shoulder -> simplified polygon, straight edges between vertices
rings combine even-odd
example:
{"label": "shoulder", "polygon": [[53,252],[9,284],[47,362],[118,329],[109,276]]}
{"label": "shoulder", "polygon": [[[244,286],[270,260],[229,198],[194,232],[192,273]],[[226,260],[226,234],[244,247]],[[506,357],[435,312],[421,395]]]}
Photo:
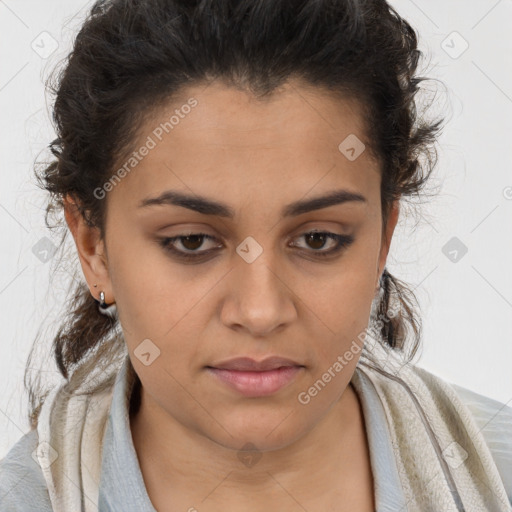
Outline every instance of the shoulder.
{"label": "shoulder", "polygon": [[415,371],[423,376],[427,374],[435,380],[440,381],[449,386],[470,412],[490,451],[509,498],[512,504],[512,407],[506,404],[446,380],[435,375],[423,368],[415,366]]}
{"label": "shoulder", "polygon": [[14,444],[7,454],[0,462],[0,510],[12,512],[51,512],[52,508],[45,481],[42,471],[38,463],[32,458],[32,454],[37,447],[38,441],[37,431],[35,429],[28,432]]}
{"label": "shoulder", "polygon": [[512,408],[506,404],[475,392],[461,386],[450,383],[450,385],[471,412],[491,452],[510,499],[512,500]]}
{"label": "shoulder", "polygon": [[508,405],[511,401],[504,403],[473,391],[467,388],[453,383],[417,365],[410,366],[416,374],[428,381],[442,383],[450,388],[470,412],[490,451],[510,501],[512,504],[512,407]]}

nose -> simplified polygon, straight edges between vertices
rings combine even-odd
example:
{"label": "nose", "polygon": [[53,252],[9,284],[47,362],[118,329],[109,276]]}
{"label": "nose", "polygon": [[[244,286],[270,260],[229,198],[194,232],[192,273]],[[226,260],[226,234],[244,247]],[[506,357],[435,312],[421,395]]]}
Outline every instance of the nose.
{"label": "nose", "polygon": [[287,284],[286,274],[273,258],[272,259],[265,250],[255,261],[249,263],[242,259],[238,261],[235,267],[229,274],[226,288],[228,291],[223,304],[221,314],[222,323],[230,328],[241,331],[246,330],[252,337],[260,337],[267,336],[293,322],[297,316],[294,293]]}

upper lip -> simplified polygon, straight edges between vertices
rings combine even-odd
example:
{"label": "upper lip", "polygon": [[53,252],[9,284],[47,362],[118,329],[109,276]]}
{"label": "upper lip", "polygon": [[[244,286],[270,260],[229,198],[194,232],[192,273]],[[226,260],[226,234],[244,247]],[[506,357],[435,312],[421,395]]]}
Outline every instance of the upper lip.
{"label": "upper lip", "polygon": [[253,359],[248,357],[238,357],[208,366],[213,368],[222,369],[244,371],[267,371],[286,366],[303,366],[292,360],[287,358],[276,356],[271,356],[259,361]]}

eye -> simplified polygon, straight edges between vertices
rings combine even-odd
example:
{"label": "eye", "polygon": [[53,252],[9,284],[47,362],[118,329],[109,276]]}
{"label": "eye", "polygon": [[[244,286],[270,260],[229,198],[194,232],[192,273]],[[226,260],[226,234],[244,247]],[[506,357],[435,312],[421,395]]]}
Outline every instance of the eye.
{"label": "eye", "polygon": [[[304,237],[306,243],[309,247],[313,247],[314,250],[308,252],[312,252],[315,257],[327,257],[336,254],[348,246],[354,241],[354,237],[351,235],[342,235],[335,233],[323,231],[312,231],[302,234],[299,238]],[[327,250],[321,250],[329,240],[331,243],[331,248]]]}
{"label": "eye", "polygon": [[[186,235],[178,235],[180,236],[161,238],[160,243],[163,248],[174,255],[184,259],[192,259],[212,253],[216,249],[198,251],[197,249],[203,245],[204,240],[209,240],[211,241],[216,240],[215,238],[203,233],[193,233]],[[176,242],[182,246],[186,250],[178,249],[176,248]]]}
{"label": "eye", "polygon": [[[212,249],[204,250],[197,250],[203,246],[205,240],[217,241],[217,239],[204,233],[193,233],[189,234],[162,238],[159,242],[162,247],[173,255],[184,260],[189,260],[198,259],[213,253],[223,245],[221,244],[215,244]],[[320,231],[313,231],[301,234],[298,238],[305,237],[306,243],[314,249],[307,251],[308,247],[304,248],[291,243],[292,247],[297,247],[311,253],[316,257],[326,257],[334,255],[350,245],[354,240],[353,235],[342,235],[335,233]],[[321,250],[329,240],[332,246],[329,250]],[[184,249],[176,247],[180,244]]]}

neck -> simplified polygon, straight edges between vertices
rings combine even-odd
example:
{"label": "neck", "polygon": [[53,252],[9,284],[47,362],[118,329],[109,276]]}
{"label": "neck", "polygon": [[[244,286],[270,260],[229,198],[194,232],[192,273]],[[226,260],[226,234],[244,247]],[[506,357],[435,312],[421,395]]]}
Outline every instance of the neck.
{"label": "neck", "polygon": [[[239,463],[236,451],[225,447],[188,428],[166,413],[142,388],[139,407],[130,418],[133,440],[148,493],[154,505],[167,503],[182,503],[186,511],[192,502],[200,504],[203,499],[221,504],[233,503],[233,509],[243,504],[245,510],[260,509],[267,499],[269,508],[276,509],[276,499],[282,499],[284,507],[293,496],[300,504],[315,503],[313,510],[319,507],[319,496],[335,496],[350,503],[354,502],[354,490],[364,486],[369,510],[373,508],[373,487],[364,420],[357,394],[349,384],[340,398],[317,425],[297,441],[279,450],[265,451],[254,465],[246,467]],[[276,498],[276,488],[281,490],[277,493],[281,498]],[[174,510],[167,507],[159,510]],[[253,496],[258,496],[257,504]]]}

